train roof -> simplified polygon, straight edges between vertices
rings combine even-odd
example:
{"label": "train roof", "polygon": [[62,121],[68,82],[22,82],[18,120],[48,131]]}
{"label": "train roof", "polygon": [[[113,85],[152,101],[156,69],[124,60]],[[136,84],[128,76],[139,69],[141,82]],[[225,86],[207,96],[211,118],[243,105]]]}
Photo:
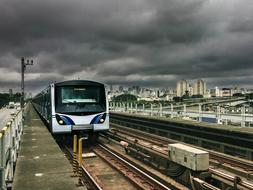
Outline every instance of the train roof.
{"label": "train roof", "polygon": [[60,82],[55,83],[55,86],[69,86],[78,85],[82,85],[97,86],[104,86],[104,84],[99,82],[87,80],[70,80],[66,81]]}

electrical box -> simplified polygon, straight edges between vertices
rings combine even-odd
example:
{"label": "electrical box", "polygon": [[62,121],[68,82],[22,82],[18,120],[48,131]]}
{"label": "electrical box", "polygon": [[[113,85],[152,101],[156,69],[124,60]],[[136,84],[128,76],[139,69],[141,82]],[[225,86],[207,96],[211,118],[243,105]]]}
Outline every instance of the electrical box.
{"label": "electrical box", "polygon": [[209,153],[205,151],[182,144],[178,143],[174,143],[176,144],[169,144],[168,147],[168,159],[178,164],[195,171],[203,171],[208,170],[209,166]]}

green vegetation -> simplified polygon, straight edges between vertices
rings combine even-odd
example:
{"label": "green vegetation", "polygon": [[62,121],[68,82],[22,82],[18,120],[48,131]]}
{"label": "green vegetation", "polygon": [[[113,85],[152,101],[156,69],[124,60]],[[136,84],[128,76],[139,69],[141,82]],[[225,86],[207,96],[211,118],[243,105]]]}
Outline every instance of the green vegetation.
{"label": "green vegetation", "polygon": [[182,101],[191,102],[196,102],[200,101],[201,102],[206,101],[203,99],[203,95],[194,95],[190,96],[188,91],[186,91],[186,93],[181,97],[175,97],[174,96],[173,101],[178,102],[184,102]]}
{"label": "green vegetation", "polygon": [[8,105],[10,101],[17,102],[21,101],[20,100],[21,94],[19,93],[13,94],[11,98],[10,95],[7,93],[3,93],[1,94],[0,92],[0,108],[2,108],[4,106]]}
{"label": "green vegetation", "polygon": [[113,101],[116,102],[136,102],[137,101],[137,97],[133,95],[129,94],[123,94],[121,95],[120,95],[116,97],[113,98]]}
{"label": "green vegetation", "polygon": [[253,100],[253,93],[249,93],[251,94],[247,94],[245,95],[248,100]]}
{"label": "green vegetation", "polygon": [[176,102],[181,102],[182,101],[181,97],[173,97],[173,101]]}
{"label": "green vegetation", "polygon": [[191,98],[203,98],[203,95],[192,95]]}

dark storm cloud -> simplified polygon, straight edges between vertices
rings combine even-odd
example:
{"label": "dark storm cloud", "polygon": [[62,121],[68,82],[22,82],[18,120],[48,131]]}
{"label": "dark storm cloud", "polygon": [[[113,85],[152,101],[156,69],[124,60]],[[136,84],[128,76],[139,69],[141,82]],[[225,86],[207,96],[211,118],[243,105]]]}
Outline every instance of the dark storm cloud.
{"label": "dark storm cloud", "polygon": [[2,0],[0,4],[0,69],[2,74],[0,84],[2,88],[19,85],[19,74],[20,66],[19,60],[21,56],[35,58],[35,65],[27,68],[27,88],[34,90],[45,87],[49,82],[78,78],[84,78],[98,80],[113,84],[118,84],[173,87],[178,79],[185,78],[191,80],[202,78],[212,86],[217,85],[233,85],[233,77],[236,84],[249,85],[248,78],[252,77],[253,55],[253,3],[249,0],[233,0],[229,1],[211,0],[130,0],[126,1],[112,0],[103,1],[97,0],[57,0],[53,1],[49,0],[40,1],[26,0]]}

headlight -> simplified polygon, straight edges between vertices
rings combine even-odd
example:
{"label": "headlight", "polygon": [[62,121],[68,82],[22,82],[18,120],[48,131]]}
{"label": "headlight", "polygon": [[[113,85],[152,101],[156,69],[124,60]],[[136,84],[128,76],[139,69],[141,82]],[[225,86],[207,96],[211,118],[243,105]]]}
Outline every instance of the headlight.
{"label": "headlight", "polygon": [[63,120],[59,120],[59,124],[63,124],[64,123]]}

